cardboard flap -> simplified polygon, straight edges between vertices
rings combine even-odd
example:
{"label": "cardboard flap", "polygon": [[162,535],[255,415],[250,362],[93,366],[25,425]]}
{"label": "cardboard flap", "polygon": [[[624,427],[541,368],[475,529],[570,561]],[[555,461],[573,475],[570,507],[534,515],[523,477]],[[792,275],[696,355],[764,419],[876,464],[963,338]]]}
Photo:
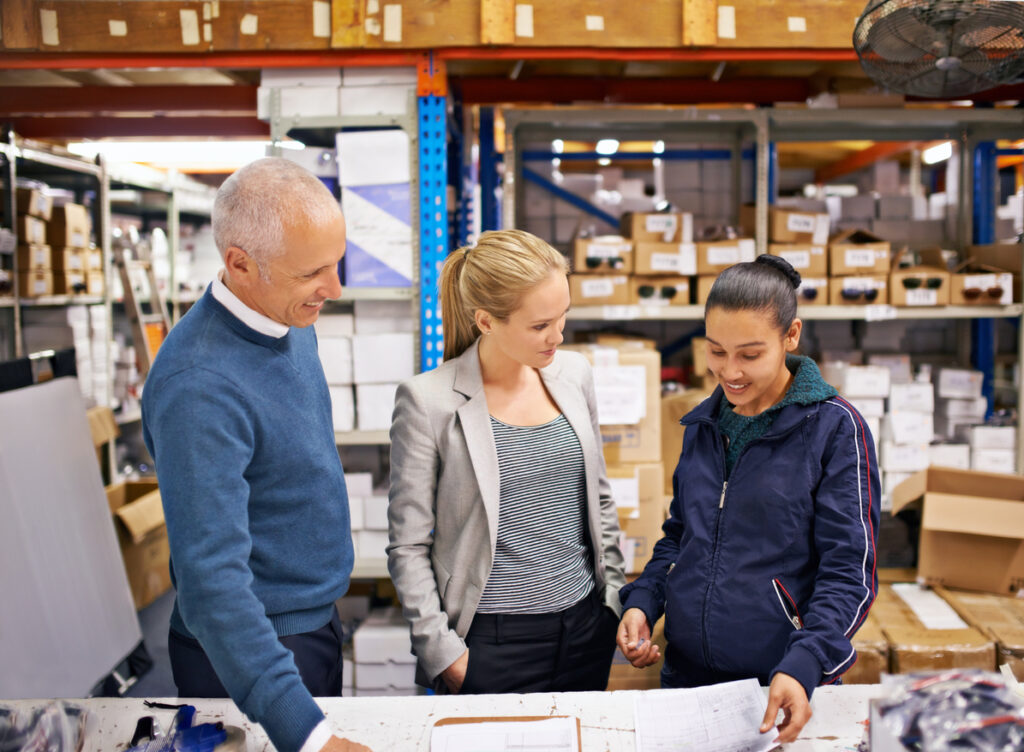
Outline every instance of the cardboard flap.
{"label": "cardboard flap", "polygon": [[134,543],[140,543],[150,533],[164,525],[164,515],[159,491],[152,491],[136,500],[118,508],[114,513]]}
{"label": "cardboard flap", "polygon": [[947,272],[948,268],[942,253],[942,249],[936,246],[929,246],[918,250],[918,254],[922,265],[931,267],[940,268]]}
{"label": "cardboard flap", "polygon": [[921,500],[925,493],[935,493],[1016,501],[1024,501],[1024,477],[1012,475],[946,468],[931,467],[916,473],[895,487],[892,492],[892,511],[895,513]]}
{"label": "cardboard flap", "polygon": [[1016,501],[927,492],[922,518],[922,529],[926,530],[979,535],[1003,538],[1024,539],[1024,504]]}
{"label": "cardboard flap", "polygon": [[93,407],[86,411],[94,446],[98,447],[115,439],[121,434],[112,411],[109,407]]}
{"label": "cardboard flap", "polygon": [[970,246],[968,253],[969,258],[973,260],[974,264],[997,268],[1017,274],[1021,273],[1024,262],[1024,247],[1020,244],[993,244],[991,245],[978,245]]}

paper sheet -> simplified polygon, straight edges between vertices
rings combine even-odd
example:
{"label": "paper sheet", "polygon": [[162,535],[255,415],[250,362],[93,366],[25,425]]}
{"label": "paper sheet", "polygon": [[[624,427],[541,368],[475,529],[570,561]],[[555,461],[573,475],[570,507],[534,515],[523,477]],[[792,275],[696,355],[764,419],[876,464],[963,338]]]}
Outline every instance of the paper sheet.
{"label": "paper sheet", "polygon": [[459,723],[434,726],[431,736],[431,752],[580,752],[576,717],[557,717],[542,720],[526,721]]}
{"label": "paper sheet", "polygon": [[768,701],[755,678],[698,688],[648,691],[637,696],[635,707],[636,752],[681,752],[691,750],[703,752],[765,752],[775,747],[776,729],[761,735],[759,729]]}

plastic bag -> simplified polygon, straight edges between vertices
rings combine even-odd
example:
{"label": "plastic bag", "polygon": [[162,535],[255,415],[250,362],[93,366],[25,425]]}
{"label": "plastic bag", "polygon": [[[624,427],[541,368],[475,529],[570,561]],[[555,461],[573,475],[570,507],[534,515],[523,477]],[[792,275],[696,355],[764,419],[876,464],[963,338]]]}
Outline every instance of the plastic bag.
{"label": "plastic bag", "polygon": [[60,701],[53,701],[25,712],[0,705],[0,752],[78,752],[82,745],[87,714],[82,708]]}

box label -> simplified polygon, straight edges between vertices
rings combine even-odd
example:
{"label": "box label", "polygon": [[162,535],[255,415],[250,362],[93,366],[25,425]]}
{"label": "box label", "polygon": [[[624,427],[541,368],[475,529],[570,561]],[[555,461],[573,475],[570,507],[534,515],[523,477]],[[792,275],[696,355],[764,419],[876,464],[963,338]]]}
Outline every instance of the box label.
{"label": "box label", "polygon": [[828,215],[816,215],[816,226],[812,238],[812,242],[817,245],[823,245],[827,243],[829,234],[830,224],[830,219]]}
{"label": "box label", "polygon": [[800,251],[792,250],[790,251],[782,251],[778,253],[779,257],[784,259],[796,269],[805,269],[810,267],[810,253],[807,251]]}
{"label": "box label", "polygon": [[867,249],[847,249],[844,256],[845,260],[845,265],[849,267],[874,267],[875,263],[875,251]]}
{"label": "box label", "polygon": [[44,266],[47,264],[47,255],[45,250],[41,249],[35,249],[33,252],[33,265]]}
{"label": "box label", "polygon": [[683,274],[684,259],[681,254],[659,253],[653,253],[651,256],[651,268],[656,271],[670,272],[674,273]]}
{"label": "box label", "polygon": [[595,365],[593,369],[599,424],[604,425],[637,425],[646,415],[646,369],[641,365],[612,367]]}
{"label": "box label", "polygon": [[630,251],[630,244],[626,243],[616,243],[592,242],[587,244],[585,252],[587,257],[592,258],[617,258]]}
{"label": "box label", "polygon": [[968,629],[968,625],[961,619],[950,605],[937,594],[929,590],[925,590],[912,583],[896,583],[892,585],[893,591],[903,600],[926,629],[933,630],[949,630]]}
{"label": "box label", "polygon": [[639,487],[639,478],[635,475],[628,478],[607,477],[617,509],[622,509],[635,510],[635,515],[630,515],[630,517],[639,517],[639,504],[640,500]]}
{"label": "box label", "polygon": [[33,281],[32,290],[33,288],[33,294],[38,295],[42,295],[46,293],[47,289],[47,284],[45,279],[38,279]]}
{"label": "box label", "polygon": [[740,250],[739,246],[711,246],[707,248],[707,260],[710,265],[730,265],[739,263],[740,259]]}
{"label": "box label", "polygon": [[608,297],[614,294],[614,284],[612,280],[607,278],[597,278],[581,280],[580,289],[582,296],[586,298],[603,297]]}
{"label": "box label", "polygon": [[816,219],[815,215],[805,214],[790,214],[787,218],[787,230],[796,233],[813,233],[816,228]]}
{"label": "box label", "polygon": [[936,290],[924,289],[905,290],[905,301],[908,306],[933,306],[937,305],[938,295]]}
{"label": "box label", "polygon": [[645,228],[646,232],[659,234],[663,236],[667,243],[675,234],[678,227],[678,217],[674,214],[657,214],[645,216]]}

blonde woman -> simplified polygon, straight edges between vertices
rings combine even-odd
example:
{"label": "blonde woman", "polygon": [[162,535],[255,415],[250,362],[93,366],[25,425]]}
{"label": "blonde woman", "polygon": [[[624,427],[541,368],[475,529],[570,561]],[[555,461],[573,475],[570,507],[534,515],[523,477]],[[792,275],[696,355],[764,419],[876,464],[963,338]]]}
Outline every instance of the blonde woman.
{"label": "blonde woman", "polygon": [[444,364],[403,383],[397,391],[392,430],[388,565],[404,614],[410,623],[419,684],[455,693],[604,690],[614,649],[620,587],[625,583],[616,512],[605,473],[590,366],[580,354],[558,351],[570,302],[565,258],[546,243],[525,231],[484,232],[477,244],[451,253],[441,272],[440,291],[444,329]]}

